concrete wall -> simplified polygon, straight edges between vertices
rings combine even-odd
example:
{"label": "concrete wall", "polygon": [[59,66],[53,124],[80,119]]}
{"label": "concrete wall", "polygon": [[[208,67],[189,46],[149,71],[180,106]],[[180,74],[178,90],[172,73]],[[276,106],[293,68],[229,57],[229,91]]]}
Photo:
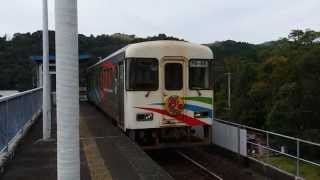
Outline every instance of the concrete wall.
{"label": "concrete wall", "polygon": [[233,126],[218,122],[219,121],[213,121],[213,129],[212,138],[213,144],[217,145],[221,147],[229,150],[236,153],[240,153],[243,156],[247,156],[247,131],[243,129]]}

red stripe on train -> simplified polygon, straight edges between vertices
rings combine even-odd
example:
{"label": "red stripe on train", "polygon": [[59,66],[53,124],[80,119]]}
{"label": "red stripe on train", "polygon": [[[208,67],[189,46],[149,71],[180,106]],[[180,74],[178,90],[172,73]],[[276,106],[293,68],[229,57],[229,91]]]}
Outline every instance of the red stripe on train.
{"label": "red stripe on train", "polygon": [[174,116],[169,114],[166,110],[152,108],[148,108],[136,107],[136,108],[145,110],[158,113],[164,115],[169,116],[177,120],[187,124],[191,126],[206,125],[207,125],[207,124],[195,118],[193,118],[189,116],[187,116],[183,114],[178,115]]}

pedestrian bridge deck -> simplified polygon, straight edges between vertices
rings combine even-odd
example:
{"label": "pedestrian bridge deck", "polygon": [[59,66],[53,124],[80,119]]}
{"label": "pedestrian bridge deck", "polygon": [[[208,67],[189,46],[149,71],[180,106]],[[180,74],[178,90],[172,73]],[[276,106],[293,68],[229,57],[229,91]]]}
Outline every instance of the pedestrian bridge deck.
{"label": "pedestrian bridge deck", "polygon": [[[117,128],[112,125],[111,121],[94,107],[86,103],[82,103],[80,107],[80,139],[81,179],[87,180],[114,179],[128,179],[132,180],[139,179],[173,179],[163,169],[154,162],[134,143]],[[56,118],[53,116],[53,123],[52,140],[47,142],[40,141],[42,134],[42,122],[40,118],[22,141],[15,153],[14,159],[9,161],[1,179],[6,180],[52,180],[57,180],[57,165],[56,156],[57,152],[56,133]]]}

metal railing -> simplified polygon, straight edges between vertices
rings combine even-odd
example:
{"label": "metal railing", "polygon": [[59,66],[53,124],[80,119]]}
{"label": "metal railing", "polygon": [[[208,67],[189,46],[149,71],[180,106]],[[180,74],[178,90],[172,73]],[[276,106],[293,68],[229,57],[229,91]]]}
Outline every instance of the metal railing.
{"label": "metal railing", "polygon": [[24,131],[36,117],[40,114],[42,107],[42,88],[38,88],[19,93],[13,95],[0,98],[0,154],[9,151],[11,144],[15,143],[15,141]]}
{"label": "metal railing", "polygon": [[[282,155],[295,160],[295,176],[300,177],[301,175],[301,169],[300,171],[301,162],[318,167],[320,168],[319,160],[320,161],[320,157],[316,157],[319,159],[313,158],[313,160],[308,159],[303,157],[301,150],[302,144],[313,147],[314,150],[320,153],[320,144],[313,142],[293,137],[277,133],[248,126],[215,118],[213,119],[218,122],[236,127],[240,129],[243,129],[247,131],[247,135],[253,135],[260,136],[262,140],[257,142],[253,142],[253,140],[249,138],[247,140],[247,145],[249,145],[260,148],[267,151],[265,154],[265,161],[255,156],[254,157],[254,153],[248,153],[247,156],[259,161],[267,164],[275,168],[275,165],[270,163],[271,152],[274,155]],[[279,144],[284,144],[288,145],[291,140],[291,150],[284,150],[280,147],[281,151],[275,144],[271,142],[273,136],[273,141]],[[292,148],[294,145],[296,149],[292,150]],[[278,138],[279,139],[275,139],[275,137]],[[248,147],[248,152],[250,149]],[[287,171],[284,168],[283,170]],[[239,144],[240,146],[240,141]]]}

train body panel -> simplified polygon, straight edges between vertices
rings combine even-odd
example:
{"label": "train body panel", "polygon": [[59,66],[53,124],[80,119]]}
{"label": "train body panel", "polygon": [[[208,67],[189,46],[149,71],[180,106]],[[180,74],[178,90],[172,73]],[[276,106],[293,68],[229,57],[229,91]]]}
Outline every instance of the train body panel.
{"label": "train body panel", "polygon": [[[213,106],[212,73],[212,63],[213,55],[210,49],[204,46],[185,42],[173,41],[154,41],[129,45],[106,58],[88,69],[88,93],[89,101],[91,101],[115,120],[120,128],[125,131],[136,130],[154,130],[159,133],[158,129],[172,129],[176,128],[189,130],[193,127],[197,126],[210,127],[212,124],[212,119],[214,115]],[[151,131],[153,138],[155,132]]]}

